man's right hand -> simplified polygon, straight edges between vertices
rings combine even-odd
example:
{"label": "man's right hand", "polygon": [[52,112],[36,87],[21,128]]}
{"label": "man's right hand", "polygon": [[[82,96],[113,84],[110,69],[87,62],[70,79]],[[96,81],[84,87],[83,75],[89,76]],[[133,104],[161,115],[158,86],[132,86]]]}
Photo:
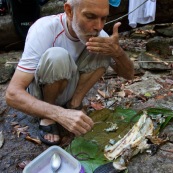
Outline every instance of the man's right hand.
{"label": "man's right hand", "polygon": [[58,117],[57,115],[54,120],[61,124],[61,125],[69,131],[73,133],[77,136],[83,135],[84,134],[91,130],[94,124],[91,118],[89,117],[82,111],[71,109],[63,109],[63,111],[58,113]]}

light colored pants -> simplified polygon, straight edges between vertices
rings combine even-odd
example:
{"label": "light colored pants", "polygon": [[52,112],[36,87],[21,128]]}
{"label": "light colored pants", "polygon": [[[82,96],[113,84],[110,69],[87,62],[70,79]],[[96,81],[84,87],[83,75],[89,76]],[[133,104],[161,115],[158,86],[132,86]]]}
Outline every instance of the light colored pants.
{"label": "light colored pants", "polygon": [[51,84],[62,79],[66,79],[68,80],[68,84],[61,95],[58,96],[55,104],[61,106],[71,99],[74,93],[79,79],[79,75],[83,73],[86,73],[94,71],[100,67],[105,67],[105,69],[107,69],[109,65],[110,61],[110,58],[100,55],[102,54],[97,54],[89,53],[85,48],[76,62],[73,59],[69,54],[68,51],[63,48],[59,47],[52,47],[47,50],[42,56],[40,60],[36,70],[35,77],[32,83],[30,84],[29,89],[30,94],[37,98],[44,101],[42,89],[45,84]]}

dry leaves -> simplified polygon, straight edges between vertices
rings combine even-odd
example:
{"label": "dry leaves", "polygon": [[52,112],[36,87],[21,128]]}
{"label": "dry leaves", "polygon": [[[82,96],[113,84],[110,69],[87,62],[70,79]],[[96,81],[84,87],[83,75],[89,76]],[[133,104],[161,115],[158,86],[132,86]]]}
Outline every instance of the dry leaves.
{"label": "dry leaves", "polygon": [[25,139],[35,143],[41,145],[42,142],[38,139],[30,137],[28,134],[25,138]]}
{"label": "dry leaves", "polygon": [[27,126],[22,127],[19,125],[15,125],[14,128],[14,133],[17,134],[17,137],[21,136],[19,135],[22,134],[26,135],[30,132],[27,131],[29,127]]}
{"label": "dry leaves", "polygon": [[105,91],[98,90],[98,93],[104,98],[109,98],[110,96],[109,92],[108,91],[104,92]]}
{"label": "dry leaves", "polygon": [[26,165],[27,165],[32,161],[29,160],[25,160],[27,161],[23,161],[18,164],[18,166],[22,169],[24,169]]}
{"label": "dry leaves", "polygon": [[98,102],[91,102],[91,107],[95,109],[96,110],[100,110],[104,108],[103,104]]}

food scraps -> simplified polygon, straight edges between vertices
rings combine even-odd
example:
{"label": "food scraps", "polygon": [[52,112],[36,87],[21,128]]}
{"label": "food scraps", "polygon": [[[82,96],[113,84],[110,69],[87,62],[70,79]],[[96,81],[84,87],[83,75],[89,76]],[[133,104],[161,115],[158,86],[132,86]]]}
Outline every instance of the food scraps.
{"label": "food scraps", "polygon": [[142,153],[144,150],[149,149],[151,144],[147,143],[150,138],[150,141],[154,142],[158,145],[164,142],[164,141],[155,136],[154,135],[154,127],[152,119],[146,114],[148,113],[144,111],[137,123],[133,126],[131,130],[121,139],[113,145],[106,145],[105,148],[104,154],[107,159],[113,161],[113,166],[118,170],[123,170],[127,168],[129,161],[132,157],[140,152]]}

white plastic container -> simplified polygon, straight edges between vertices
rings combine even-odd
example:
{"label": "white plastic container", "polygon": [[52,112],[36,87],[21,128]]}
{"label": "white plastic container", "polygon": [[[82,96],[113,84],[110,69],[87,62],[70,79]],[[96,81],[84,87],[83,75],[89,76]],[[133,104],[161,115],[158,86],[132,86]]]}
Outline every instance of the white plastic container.
{"label": "white plastic container", "polygon": [[85,173],[85,172],[79,161],[77,160],[67,152],[60,147],[58,146],[52,146],[50,147],[38,156],[33,160],[24,168],[23,173],[52,173],[50,161],[54,153],[60,154],[59,155],[61,159],[61,165],[57,172],[60,173]]}

